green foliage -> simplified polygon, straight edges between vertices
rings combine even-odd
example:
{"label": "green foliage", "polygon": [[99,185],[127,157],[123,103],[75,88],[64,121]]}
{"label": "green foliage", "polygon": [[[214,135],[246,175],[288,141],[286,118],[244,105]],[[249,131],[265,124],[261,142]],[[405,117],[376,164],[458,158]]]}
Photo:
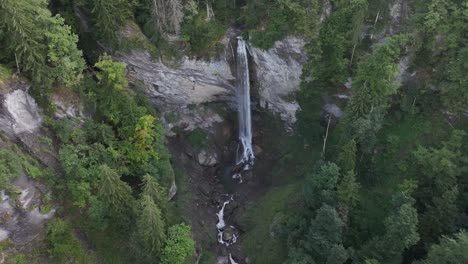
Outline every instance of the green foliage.
{"label": "green foliage", "polygon": [[11,69],[8,67],[4,65],[0,64],[0,90],[3,84],[4,84],[5,80],[11,77],[13,73]]}
{"label": "green foliage", "polygon": [[59,156],[62,167],[64,169],[66,180],[66,184],[69,191],[74,205],[80,207],[84,207],[86,206],[91,195],[91,188],[96,182],[98,178],[96,174],[97,170],[94,164],[98,158],[96,154],[97,149],[87,145],[64,145],[59,152]]}
{"label": "green foliage", "polygon": [[207,133],[203,130],[199,128],[197,128],[193,130],[187,137],[188,142],[195,148],[197,149],[201,149],[207,146],[207,141],[208,137]]}
{"label": "green foliage", "polygon": [[465,88],[468,81],[466,74],[464,74],[468,68],[467,64],[468,52],[465,46],[467,39],[466,32],[468,28],[466,21],[466,11],[468,7],[463,1],[449,0],[451,1],[432,0],[430,1],[416,1],[417,13],[416,11],[415,33],[418,55],[417,60],[425,64],[426,68],[429,64],[434,69],[433,73],[430,77],[430,82],[434,85],[425,85],[425,91],[428,96],[433,96],[435,90],[439,99],[447,109],[458,113],[467,107],[467,103],[468,93]]}
{"label": "green foliage", "polygon": [[204,2],[200,8],[194,0],[187,2],[185,13],[185,16],[182,25],[182,32],[181,32],[183,41],[189,46],[190,50],[196,54],[200,54],[206,50],[213,49],[218,42],[223,36],[226,28],[221,23],[214,19],[208,20],[206,12],[204,8]]}
{"label": "green foliage", "polygon": [[455,234],[454,237],[449,237],[445,236],[441,239],[440,243],[432,246],[429,251],[428,256],[423,260],[416,263],[423,264],[460,264],[468,262],[468,234],[464,231]]}
{"label": "green foliage", "polygon": [[315,5],[315,1],[308,0],[300,1],[284,0],[280,1],[270,0],[261,0],[259,1],[247,1],[246,6],[242,8],[243,11],[242,18],[249,31],[249,36],[253,45],[263,49],[267,49],[271,47],[275,41],[280,40],[288,34],[302,33],[306,30],[305,26],[309,19],[308,14],[311,8],[319,8]]}
{"label": "green foliage", "polygon": [[339,85],[343,84],[346,78],[350,74],[348,70],[349,60],[347,52],[359,42],[358,34],[363,22],[363,19],[367,11],[367,1],[358,0],[341,3],[336,2],[336,10],[320,25],[320,10],[317,3],[314,1],[310,3],[311,9],[306,9],[307,17],[307,21],[305,30],[307,39],[306,50],[308,59],[304,66],[302,73],[298,102],[301,107],[301,111],[298,115],[298,121],[300,130],[307,140],[317,140],[322,132],[322,129],[319,124],[320,113],[322,105],[320,98]]}
{"label": "green foliage", "polygon": [[47,96],[54,84],[70,86],[74,86],[80,82],[85,65],[82,57],[82,53],[77,47],[78,38],[64,22],[63,18],[57,15],[53,16],[47,8],[47,1],[41,0],[35,0],[17,1],[5,0],[0,2],[0,25],[1,31],[5,34],[7,42],[5,45],[6,49],[12,54],[11,60],[17,59],[22,72],[26,72],[31,78],[33,82],[36,95],[39,95],[43,100]]}
{"label": "green foliage", "polygon": [[360,184],[356,181],[356,177],[355,172],[354,172],[350,170],[343,174],[343,175],[337,187],[337,191],[340,202],[341,202],[350,208],[354,207],[357,203],[359,198],[359,192]]}
{"label": "green foliage", "polygon": [[98,167],[99,173],[99,186],[97,194],[99,200],[101,200],[104,204],[111,212],[113,214],[118,217],[123,217],[128,216],[129,211],[132,207],[133,203],[133,198],[131,195],[131,188],[124,182],[120,180],[120,176],[112,169],[106,165],[102,165]]}
{"label": "green foliage", "polygon": [[118,91],[123,89],[127,87],[128,83],[125,77],[125,64],[113,61],[111,56],[104,54],[100,59],[94,66],[100,70],[96,75],[99,81],[99,84],[109,91],[107,91],[110,95],[112,91]]}
{"label": "green foliage", "polygon": [[92,12],[92,16],[97,35],[99,39],[111,41],[115,41],[117,36],[116,35],[121,26],[131,15],[131,6],[129,1],[123,0],[96,0],[90,1],[88,0],[88,4],[91,8]]}
{"label": "green foliage", "polygon": [[[163,139],[163,131],[160,129],[157,132],[156,128],[160,128],[160,127],[155,126],[155,118],[149,114],[144,116],[140,117],[135,127],[134,135],[129,138],[129,144],[127,148],[126,154],[129,159],[135,162],[147,162],[150,158],[157,159],[159,158],[154,146],[156,142],[154,141],[158,140],[158,141]],[[157,142],[158,144],[162,144],[164,142]]]}
{"label": "green foliage", "polygon": [[394,195],[393,200],[394,207],[393,210],[384,222],[385,230],[385,234],[371,240],[368,244],[364,246],[363,253],[365,256],[374,258],[385,263],[401,263],[403,251],[416,244],[420,238],[417,231],[418,219],[418,215],[416,210],[413,206],[415,201],[410,196],[410,192],[400,192]]}
{"label": "green foliage", "polygon": [[51,21],[50,30],[44,34],[46,35],[48,46],[47,60],[53,70],[50,74],[53,79],[59,84],[71,87],[78,85],[81,81],[83,77],[82,73],[85,68],[85,64],[82,51],[77,49],[78,36],[73,33],[70,26],[66,25],[63,18],[57,15]]}
{"label": "green foliage", "polygon": [[385,111],[382,106],[378,106],[372,109],[371,109],[369,113],[364,115],[363,117],[359,117],[358,119],[351,123],[350,128],[359,145],[361,151],[368,154],[372,152],[374,148],[378,141],[377,135],[379,131],[382,127],[384,122]]}
{"label": "green foliage", "polygon": [[140,245],[139,249],[148,260],[153,261],[159,257],[166,238],[165,233],[165,224],[160,210],[153,199],[153,198],[145,194],[140,199],[140,205],[141,209],[137,217],[136,227],[138,239]]}
{"label": "green foliage", "polygon": [[399,35],[391,38],[382,44],[377,44],[372,55],[361,62],[358,67],[356,75],[353,82],[353,97],[346,110],[345,124],[349,124],[354,122],[368,114],[376,107],[380,107],[386,110],[389,102],[389,96],[397,93],[398,85],[395,81],[395,77],[398,71],[398,59],[400,58],[401,46],[407,42],[407,38],[403,35]]}
{"label": "green foliage", "polygon": [[273,237],[270,227],[275,218],[278,216],[278,212],[287,212],[298,199],[297,195],[301,192],[299,186],[291,185],[286,185],[273,188],[259,200],[257,201],[255,205],[247,214],[246,218],[248,228],[246,233],[243,237],[243,242],[242,246],[246,253],[250,256],[253,263],[260,263],[264,262],[274,264],[282,264],[288,254],[287,250],[286,237],[279,232],[275,232]]}
{"label": "green foliage", "polygon": [[455,231],[455,222],[456,216],[460,213],[456,201],[459,194],[458,185],[458,178],[466,169],[466,159],[462,154],[460,149],[462,145],[463,138],[466,134],[464,131],[454,130],[451,136],[447,141],[443,142],[441,148],[428,148],[420,146],[414,153],[416,161],[419,166],[421,178],[419,178],[420,186],[416,194],[418,199],[422,204],[423,212],[421,216],[421,221],[420,232],[425,241],[435,241],[442,234]]}
{"label": "green foliage", "polygon": [[345,262],[349,258],[348,253],[342,244],[342,240],[343,228],[345,224],[334,207],[324,204],[315,213],[315,217],[310,220],[310,223],[304,222],[307,219],[301,220],[302,229],[301,232],[306,232],[301,236],[297,236],[298,234],[296,230],[288,237],[288,242],[290,250],[288,263],[333,263],[340,264]]}
{"label": "green foliage", "polygon": [[167,241],[162,253],[161,264],[185,264],[187,259],[193,255],[195,251],[195,244],[192,238],[191,229],[189,225],[183,224],[179,224],[170,227],[168,231]]}
{"label": "green foliage", "polygon": [[11,264],[25,264],[27,263],[27,259],[26,259],[25,255],[19,254],[17,255],[15,255],[10,261]]}
{"label": "green foliage", "polygon": [[356,141],[354,140],[350,140],[347,144],[343,145],[338,157],[338,163],[339,165],[345,172],[350,171],[354,171],[356,167],[356,154],[357,150],[356,145]]}
{"label": "green foliage", "polygon": [[86,254],[80,243],[77,238],[75,238],[70,227],[68,223],[63,220],[53,220],[48,224],[47,229],[47,240],[49,252],[55,263],[75,263],[77,264],[92,263],[91,259]]}
{"label": "green foliage", "polygon": [[143,185],[142,194],[151,197],[155,203],[161,207],[161,209],[165,209],[166,205],[166,197],[167,195],[165,189],[161,186],[160,185],[154,177],[147,174],[143,176]]}
{"label": "green foliage", "polygon": [[14,179],[19,176],[20,172],[21,166],[20,162],[16,154],[11,151],[7,149],[0,149],[0,188],[4,188]]}
{"label": "green foliage", "polygon": [[317,168],[315,171],[306,176],[306,182],[304,188],[305,201],[308,206],[313,209],[317,209],[323,204],[335,205],[336,201],[336,188],[337,184],[340,174],[340,168],[336,164],[332,163],[325,163]]}

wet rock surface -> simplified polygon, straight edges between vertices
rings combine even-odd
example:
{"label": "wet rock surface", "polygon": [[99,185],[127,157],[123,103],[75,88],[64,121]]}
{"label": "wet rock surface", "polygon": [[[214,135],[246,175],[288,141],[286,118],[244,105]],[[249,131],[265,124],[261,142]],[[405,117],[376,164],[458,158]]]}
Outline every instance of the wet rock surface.
{"label": "wet rock surface", "polygon": [[40,189],[44,190],[44,186],[39,187],[38,183],[28,178],[26,174],[22,172],[19,178],[12,183],[14,193],[8,192],[1,190],[0,213],[1,222],[0,225],[0,241],[8,239],[13,244],[22,246],[31,242],[42,232],[42,228],[46,221],[54,215],[55,209],[44,206],[41,201],[45,194]]}

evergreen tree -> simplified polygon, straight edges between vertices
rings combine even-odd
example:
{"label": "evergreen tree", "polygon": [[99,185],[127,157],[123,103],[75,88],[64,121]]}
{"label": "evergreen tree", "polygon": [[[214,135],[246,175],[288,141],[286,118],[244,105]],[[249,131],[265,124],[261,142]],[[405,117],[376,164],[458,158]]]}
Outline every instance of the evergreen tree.
{"label": "evergreen tree", "polygon": [[98,38],[103,40],[114,41],[116,40],[116,33],[127,19],[131,16],[131,8],[130,1],[124,0],[93,0],[89,2],[91,6],[94,24]]}
{"label": "evergreen tree", "polygon": [[466,169],[466,161],[461,152],[462,143],[465,132],[457,130],[454,130],[449,140],[443,142],[441,148],[428,148],[420,146],[414,153],[417,162],[422,173],[419,182],[419,188],[416,195],[422,206],[421,226],[420,230],[425,242],[436,241],[441,234],[447,234],[455,231],[455,223],[456,217],[459,213],[457,202],[459,192],[458,187],[458,178]]}
{"label": "evergreen tree", "polygon": [[304,194],[306,203],[311,210],[315,210],[319,208],[323,203],[331,205],[335,205],[337,196],[336,193],[336,188],[337,184],[340,174],[340,168],[336,164],[332,163],[324,163],[316,168],[313,172],[306,176],[306,182],[304,188]]}
{"label": "evergreen tree", "polygon": [[353,96],[346,110],[345,124],[351,124],[370,113],[375,107],[382,107],[386,110],[389,103],[389,96],[397,93],[398,85],[395,81],[395,77],[398,71],[398,59],[400,58],[401,46],[405,44],[406,40],[406,36],[400,35],[387,40],[381,44],[376,44],[374,51],[371,55],[360,63],[358,67],[356,76],[353,82]]}
{"label": "evergreen tree", "polygon": [[120,220],[128,219],[130,210],[133,204],[133,198],[131,195],[131,188],[124,182],[120,180],[120,176],[112,169],[107,165],[100,165],[98,169],[99,173],[99,178],[98,197],[110,211],[111,217],[115,217]]}
{"label": "evergreen tree", "polygon": [[401,263],[403,251],[416,244],[420,238],[417,231],[418,221],[418,215],[416,210],[413,206],[414,202],[415,202],[408,191],[401,191],[394,195],[392,200],[394,208],[388,217],[384,220],[385,234],[370,240],[367,245],[364,245],[363,254],[370,259],[380,260],[383,263]]}
{"label": "evergreen tree", "polygon": [[142,194],[150,196],[156,204],[160,206],[163,210],[165,208],[166,202],[166,192],[162,186],[158,183],[154,177],[148,174],[145,174],[142,179],[143,181],[143,185]]}
{"label": "evergreen tree", "polygon": [[358,198],[360,185],[356,180],[356,175],[353,170],[352,172],[351,170],[345,173],[344,173],[337,187],[337,192],[340,202],[347,206],[350,209],[356,205],[358,201],[359,197]]}
{"label": "evergreen tree", "polygon": [[165,233],[165,224],[160,210],[151,197],[147,195],[143,195],[140,199],[140,212],[138,213],[136,227],[139,244],[139,248],[142,252],[145,257],[152,262],[159,257],[164,244],[166,238]]}
{"label": "evergreen tree", "polygon": [[464,231],[455,234],[454,237],[448,237],[446,236],[442,238],[439,244],[433,245],[430,249],[427,257],[424,260],[416,262],[419,264],[461,264],[468,263],[468,234]]}
{"label": "evergreen tree", "polygon": [[78,37],[72,33],[70,27],[64,24],[64,20],[59,16],[52,16],[51,12],[47,9],[47,1],[43,0],[26,0],[22,1],[2,0],[0,3],[0,31],[4,32],[7,41],[6,46],[7,50],[13,54],[20,70],[30,75],[33,82],[36,94],[40,96],[42,100],[46,98],[55,84],[70,86],[75,86],[82,80],[82,72],[85,66],[81,51],[77,47]]}

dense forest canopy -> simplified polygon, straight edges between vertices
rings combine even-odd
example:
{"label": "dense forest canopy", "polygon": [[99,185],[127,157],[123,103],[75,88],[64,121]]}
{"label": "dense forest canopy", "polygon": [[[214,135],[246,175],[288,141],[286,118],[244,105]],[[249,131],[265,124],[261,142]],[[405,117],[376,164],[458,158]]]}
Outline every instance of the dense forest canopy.
{"label": "dense forest canopy", "polygon": [[[299,88],[295,97],[300,107],[292,138],[301,144],[287,146],[289,162],[280,162],[270,169],[283,172],[297,195],[285,195],[284,208],[276,209],[281,215],[269,228],[281,250],[270,249],[267,242],[258,253],[247,241],[244,248],[253,264],[287,263],[291,264],[394,263],[459,264],[468,263],[468,117],[468,2],[463,0],[131,0],[0,0],[0,91],[5,77],[15,75],[31,84],[31,94],[46,111],[46,126],[58,151],[59,170],[42,177],[64,209],[46,226],[44,251],[50,263],[157,263],[172,264],[199,263],[198,253],[206,246],[195,243],[190,225],[176,202],[167,199],[176,174],[165,136],[166,131],[159,115],[144,95],[141,84],[129,83],[125,65],[111,56],[117,53],[143,48],[160,60],[179,59],[185,55],[202,60],[219,55],[220,43],[228,30],[234,29],[254,46],[265,51],[287,36],[297,36],[305,41],[306,62],[303,66]],[[52,96],[60,91],[82,98],[90,117],[84,120],[56,119],[53,114],[56,109]],[[19,171],[19,160],[9,150],[0,150],[0,186],[5,189]],[[344,111],[343,117],[323,116],[323,100],[345,92],[348,100],[340,105]],[[394,8],[403,4],[409,11],[408,17],[395,19]],[[128,37],[125,32],[133,26],[140,29],[145,39]],[[7,263],[25,263],[30,257],[19,252]],[[86,249],[83,241],[92,245],[93,253]],[[412,78],[402,78],[403,70]]]}

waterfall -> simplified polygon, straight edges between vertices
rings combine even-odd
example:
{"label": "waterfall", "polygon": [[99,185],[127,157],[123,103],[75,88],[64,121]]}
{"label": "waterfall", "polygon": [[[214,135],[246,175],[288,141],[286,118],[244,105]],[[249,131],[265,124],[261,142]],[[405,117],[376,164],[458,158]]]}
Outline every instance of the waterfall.
{"label": "waterfall", "polygon": [[237,93],[238,109],[239,131],[240,148],[238,152],[237,165],[244,165],[243,169],[246,170],[250,169],[254,162],[254,155],[252,145],[252,125],[251,118],[250,95],[250,87],[249,72],[246,42],[240,37],[238,37],[237,56]]}

